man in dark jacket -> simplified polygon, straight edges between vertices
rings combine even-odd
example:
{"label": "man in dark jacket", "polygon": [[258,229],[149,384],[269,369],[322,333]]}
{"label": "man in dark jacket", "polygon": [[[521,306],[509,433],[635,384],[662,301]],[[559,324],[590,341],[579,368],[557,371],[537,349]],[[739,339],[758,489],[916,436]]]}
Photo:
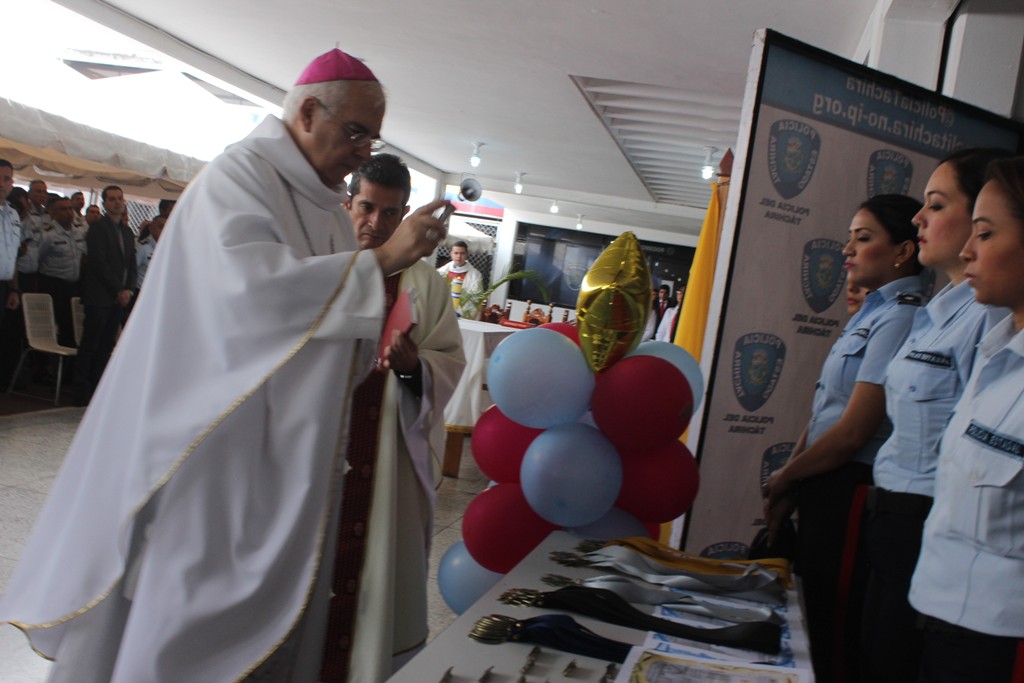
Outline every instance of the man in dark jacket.
{"label": "man in dark jacket", "polygon": [[105,368],[116,341],[124,310],[131,300],[133,286],[137,279],[134,235],[124,223],[126,205],[121,187],[107,186],[101,194],[105,215],[90,227],[87,236],[87,263],[82,280],[82,300],[85,310],[84,327],[76,365],[76,378],[79,388],[81,406],[88,403]]}

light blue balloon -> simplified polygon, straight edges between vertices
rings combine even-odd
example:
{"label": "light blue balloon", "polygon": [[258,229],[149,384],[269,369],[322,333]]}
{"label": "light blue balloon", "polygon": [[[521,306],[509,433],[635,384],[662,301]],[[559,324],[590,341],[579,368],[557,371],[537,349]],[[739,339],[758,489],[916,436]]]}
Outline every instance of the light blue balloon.
{"label": "light blue balloon", "polygon": [[526,451],[521,465],[520,480],[523,493],[531,507],[539,516],[554,524],[565,527],[579,527],[598,520],[610,510],[620,491],[622,480],[622,465],[615,447],[597,430],[579,422],[554,426],[537,436]]}
{"label": "light blue balloon", "polygon": [[438,571],[438,584],[443,600],[455,614],[461,614],[494,586],[505,575],[485,569],[475,561],[466,548],[464,542],[460,540],[450,546],[441,559]]}
{"label": "light blue balloon", "polygon": [[535,328],[517,332],[504,339],[493,352],[487,368],[487,385],[492,398],[503,414],[513,421],[532,428],[543,429],[577,420],[588,410],[595,380],[579,347],[565,336],[553,330]]}
{"label": "light blue balloon", "polygon": [[626,356],[649,355],[661,358],[669,362],[682,372],[690,386],[693,395],[695,412],[702,400],[704,392],[704,381],[699,362],[687,351],[676,344],[659,341],[647,341],[638,345],[638,347]]}
{"label": "light blue balloon", "polygon": [[589,524],[569,529],[569,531],[586,538],[604,541],[637,536],[648,537],[648,532],[644,524],[635,517],[627,512],[614,507],[599,519]]}

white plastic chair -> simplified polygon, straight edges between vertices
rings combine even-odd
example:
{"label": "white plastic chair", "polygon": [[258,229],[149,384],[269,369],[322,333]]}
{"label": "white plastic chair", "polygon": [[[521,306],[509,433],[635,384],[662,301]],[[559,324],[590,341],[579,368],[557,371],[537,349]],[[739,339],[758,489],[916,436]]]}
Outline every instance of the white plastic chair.
{"label": "white plastic chair", "polygon": [[[35,351],[40,353],[57,355],[59,360],[56,387],[53,403],[58,406],[63,374],[63,361],[65,357],[73,357],[77,355],[77,349],[63,346],[57,343],[57,331],[54,317],[52,297],[48,294],[34,293],[26,293],[21,296],[21,303],[25,323],[27,346],[22,353],[7,390],[8,394],[17,393],[12,390],[29,352]],[[29,394],[18,394],[34,398],[39,398]]]}
{"label": "white plastic chair", "polygon": [[76,346],[80,346],[84,327],[85,310],[80,297],[72,297],[70,300],[72,315],[73,329],[73,333]]}

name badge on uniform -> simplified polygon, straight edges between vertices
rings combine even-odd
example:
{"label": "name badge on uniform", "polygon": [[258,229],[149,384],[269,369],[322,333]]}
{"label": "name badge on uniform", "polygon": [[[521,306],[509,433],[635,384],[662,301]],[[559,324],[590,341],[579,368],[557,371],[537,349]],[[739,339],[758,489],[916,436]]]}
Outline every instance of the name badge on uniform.
{"label": "name badge on uniform", "polygon": [[965,436],[987,447],[1018,458],[1024,458],[1024,444],[1014,438],[1000,434],[983,426],[972,420],[965,430]]}
{"label": "name badge on uniform", "polygon": [[912,350],[907,354],[906,359],[937,367],[948,368],[953,368],[953,361],[952,357],[942,354],[933,352]]}

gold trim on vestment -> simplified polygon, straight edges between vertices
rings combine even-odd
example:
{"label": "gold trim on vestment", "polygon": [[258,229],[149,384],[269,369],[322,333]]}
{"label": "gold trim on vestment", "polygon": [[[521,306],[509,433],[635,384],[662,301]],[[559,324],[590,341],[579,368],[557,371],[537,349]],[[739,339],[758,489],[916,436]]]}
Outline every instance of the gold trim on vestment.
{"label": "gold trim on vestment", "polygon": [[[283,637],[278,640],[275,644],[237,678],[232,683],[241,683],[267,661],[294,633],[306,610],[316,586],[319,569],[323,560],[323,551],[327,531],[334,506],[334,493],[340,490],[343,484],[344,475],[338,462],[339,453],[343,458],[347,448],[345,437],[348,431],[343,427],[350,413],[350,404],[355,372],[355,364],[350,362],[350,369],[341,419],[335,451],[335,459],[332,471],[332,480],[328,502],[324,507],[313,564],[313,577],[307,589],[306,596],[295,618]],[[354,357],[358,356],[362,340],[358,340]]]}
{"label": "gold trim on vestment", "polygon": [[473,426],[463,426],[457,425],[445,424],[445,430],[449,432],[468,434],[473,432]]}
{"label": "gold trim on vestment", "polygon": [[[332,481],[328,498],[324,506],[312,568],[312,575],[308,585],[305,598],[290,626],[282,637],[254,663],[240,674],[232,683],[241,683],[271,657],[294,632],[302,618],[306,610],[316,586],[320,566],[323,560],[323,548],[332,513],[334,496],[340,489],[344,475],[341,471],[339,457],[344,458],[347,432],[345,427],[349,418],[356,364],[350,361],[344,402],[342,408],[332,468]],[[297,346],[282,363],[275,367],[275,372],[306,344],[318,328],[347,281],[359,252],[355,252],[350,260],[340,283],[313,325]],[[359,357],[363,340],[356,341],[356,347],[353,359]]]}

